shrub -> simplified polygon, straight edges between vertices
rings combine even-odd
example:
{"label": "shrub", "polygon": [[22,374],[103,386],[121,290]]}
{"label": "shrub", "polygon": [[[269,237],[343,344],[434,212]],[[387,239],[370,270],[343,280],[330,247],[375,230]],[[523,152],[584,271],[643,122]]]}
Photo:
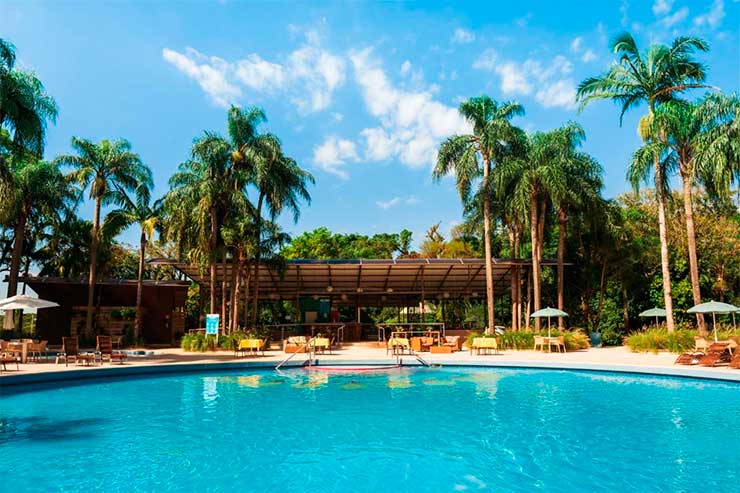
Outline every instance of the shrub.
{"label": "shrub", "polygon": [[[643,329],[630,335],[626,338],[625,343],[633,352],[652,352],[667,351],[675,353],[680,353],[692,350],[695,346],[694,337],[698,336],[698,331],[694,329],[679,329],[670,334],[664,327]],[[718,323],[718,339],[723,340],[727,339],[732,335],[740,335],[740,331],[734,329],[730,326],[723,326]],[[708,338],[713,338],[713,332],[710,325],[708,328],[709,332]]]}
{"label": "shrub", "polygon": [[[499,338],[501,349],[516,350],[525,350],[534,348],[534,339],[535,333],[530,331],[506,331]],[[577,330],[560,332],[554,329],[551,333],[553,337],[563,335],[565,339],[566,350],[574,350],[587,349],[591,345],[588,337],[584,332]],[[466,345],[470,347],[474,338],[479,337],[495,337],[492,335],[486,335],[479,332],[471,332],[466,339]]]}

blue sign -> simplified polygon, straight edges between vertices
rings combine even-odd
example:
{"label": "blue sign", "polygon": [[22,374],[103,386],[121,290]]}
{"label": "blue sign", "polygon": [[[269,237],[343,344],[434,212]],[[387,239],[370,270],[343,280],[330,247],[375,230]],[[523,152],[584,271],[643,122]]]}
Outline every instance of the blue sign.
{"label": "blue sign", "polygon": [[218,314],[206,314],[206,335],[217,335],[218,331],[220,315]]}

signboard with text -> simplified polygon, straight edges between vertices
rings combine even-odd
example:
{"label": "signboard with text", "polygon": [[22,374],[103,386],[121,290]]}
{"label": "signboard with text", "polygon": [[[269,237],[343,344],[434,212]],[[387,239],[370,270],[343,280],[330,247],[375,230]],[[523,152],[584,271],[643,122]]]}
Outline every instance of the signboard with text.
{"label": "signboard with text", "polygon": [[206,314],[206,324],[205,331],[206,335],[217,335],[218,333],[219,322],[220,314]]}

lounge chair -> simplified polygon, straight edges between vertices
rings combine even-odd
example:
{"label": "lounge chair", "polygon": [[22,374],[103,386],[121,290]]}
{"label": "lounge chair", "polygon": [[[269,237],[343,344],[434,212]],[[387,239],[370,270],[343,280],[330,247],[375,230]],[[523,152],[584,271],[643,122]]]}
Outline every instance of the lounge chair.
{"label": "lounge chair", "polygon": [[689,352],[685,352],[678,356],[674,363],[674,364],[691,365],[698,365],[701,358],[705,356],[705,352],[695,351],[691,351]]}
{"label": "lounge chair", "polygon": [[79,351],[78,337],[62,337],[62,349],[60,353],[58,353],[56,360],[57,364],[60,358],[65,360],[65,366],[68,366],[69,360],[74,359],[76,365],[80,362],[87,363],[95,362],[95,358],[94,354],[81,354]]}
{"label": "lounge chair", "polygon": [[709,346],[706,354],[699,359],[699,365],[712,367],[720,365],[720,364],[729,363],[731,358],[731,352],[728,343],[723,343],[715,342]]}
{"label": "lounge chair", "polygon": [[733,355],[728,365],[731,368],[740,369],[740,351],[736,351]]}
{"label": "lounge chair", "polygon": [[497,338],[493,337],[475,337],[470,349],[472,355],[474,349],[478,355],[483,354],[490,354],[492,350],[494,354],[498,354],[498,343]]}
{"label": "lounge chair", "polygon": [[19,369],[20,356],[16,350],[10,350],[8,347],[6,342],[0,340],[0,371],[7,371],[7,364],[16,363],[16,371],[20,370]]}
{"label": "lounge chair", "polygon": [[706,353],[709,347],[709,343],[705,337],[699,336],[694,336],[695,344],[694,352],[699,352]]}
{"label": "lounge chair", "polygon": [[120,351],[114,351],[113,349],[112,336],[96,336],[97,344],[96,351],[100,356],[100,362],[103,363],[106,356],[112,365],[113,360],[117,360],[121,365],[127,359],[127,355]]}

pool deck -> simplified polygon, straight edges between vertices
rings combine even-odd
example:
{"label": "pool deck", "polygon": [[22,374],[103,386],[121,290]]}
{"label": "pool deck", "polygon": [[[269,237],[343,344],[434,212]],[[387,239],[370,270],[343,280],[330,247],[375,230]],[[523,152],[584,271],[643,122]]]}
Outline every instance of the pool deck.
{"label": "pool deck", "polygon": [[[740,382],[740,370],[723,367],[712,368],[693,366],[673,365],[676,355],[671,353],[633,353],[623,347],[610,347],[563,353],[551,353],[527,350],[521,351],[508,350],[496,355],[474,355],[466,351],[449,354],[420,353],[427,363],[451,366],[524,367],[531,368],[593,370],[703,378]],[[262,356],[235,357],[232,352],[187,353],[177,348],[166,349],[155,349],[153,356],[129,357],[125,364],[109,363],[88,366],[55,364],[53,358],[46,362],[21,364],[19,372],[15,370],[15,365],[8,365],[8,371],[0,372],[0,387],[14,385],[67,380],[188,371],[210,371],[258,368],[273,368],[288,355],[275,349]],[[386,354],[385,349],[366,344],[350,344],[329,354],[321,354],[316,357],[319,365],[389,365],[397,363],[395,357]],[[297,354],[285,367],[304,365],[306,360],[305,355]],[[404,355],[402,361],[404,365],[419,365],[414,356]]]}

